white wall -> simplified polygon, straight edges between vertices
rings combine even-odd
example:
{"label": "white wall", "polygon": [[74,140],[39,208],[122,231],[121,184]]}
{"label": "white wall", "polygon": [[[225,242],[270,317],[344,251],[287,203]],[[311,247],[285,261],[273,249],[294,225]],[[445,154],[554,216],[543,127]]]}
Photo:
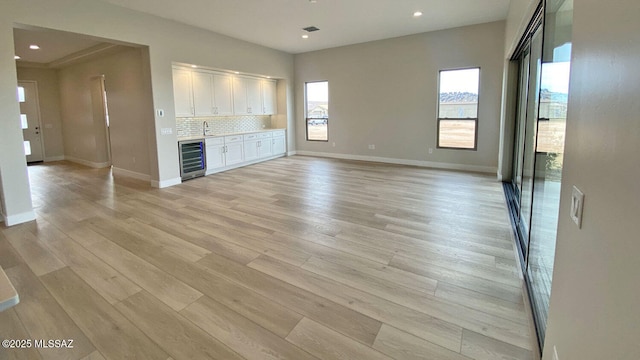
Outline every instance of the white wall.
{"label": "white wall", "polygon": [[[84,34],[134,44],[149,46],[148,60],[142,63],[150,66],[153,107],[165,110],[165,117],[154,119],[148,135],[150,173],[154,185],[163,186],[179,182],[178,152],[177,152],[171,69],[172,62],[191,63],[213,68],[232,69],[242,72],[265,75],[284,80],[289,85],[293,76],[293,59],[292,55],[189,26],[115,6],[96,0],[3,0],[0,6],[0,54],[13,54],[13,38],[12,29],[16,24],[41,27]],[[7,213],[29,218],[31,213],[31,203],[19,121],[19,109],[15,98],[16,74],[15,61],[9,56],[2,56],[0,63],[0,168]],[[293,99],[290,85],[287,94],[288,110]],[[172,128],[172,135],[161,135],[161,128]],[[288,127],[293,128],[292,117],[286,114]],[[289,139],[290,146],[294,140]]]}
{"label": "white wall", "polygon": [[[585,0],[574,2],[573,49],[564,164],[562,195],[555,265],[544,359],[552,359],[552,349],[555,344],[560,359],[614,359],[623,360],[640,359],[640,275],[637,249],[639,242],[640,194],[637,187],[640,177],[640,103],[637,98],[640,93],[640,4],[637,0],[620,0],[613,2]],[[585,193],[582,229],[578,229],[569,217],[571,188],[575,184]]]}
{"label": "white wall", "polygon": [[[497,168],[504,37],[504,21],[433,32],[295,55],[296,107],[296,138],[298,151],[356,158],[373,157],[380,159],[394,159],[400,162],[442,167],[476,170],[495,173]],[[478,143],[478,151],[436,149],[437,124],[437,84],[439,70],[481,66]],[[329,80],[329,142],[306,142],[304,104],[304,82]],[[368,150],[368,144],[375,144],[375,150]],[[434,148],[433,155],[428,153],[428,148]]]}
{"label": "white wall", "polygon": [[150,85],[149,74],[144,72],[143,57],[146,48],[127,48],[118,53],[70,66],[59,70],[64,128],[65,156],[69,158],[96,164],[106,163],[108,159],[104,121],[102,117],[94,118],[91,93],[91,79],[104,74],[107,91],[110,122],[112,163],[114,167],[126,170],[148,178],[150,174],[148,134],[153,123],[153,109],[151,93],[148,89]]}
{"label": "white wall", "polygon": [[53,69],[22,67],[18,67],[17,72],[19,80],[37,81],[42,128],[41,129],[44,145],[45,161],[55,160],[59,160],[64,157],[64,147],[62,133],[62,121],[60,107],[60,97],[57,71]]}

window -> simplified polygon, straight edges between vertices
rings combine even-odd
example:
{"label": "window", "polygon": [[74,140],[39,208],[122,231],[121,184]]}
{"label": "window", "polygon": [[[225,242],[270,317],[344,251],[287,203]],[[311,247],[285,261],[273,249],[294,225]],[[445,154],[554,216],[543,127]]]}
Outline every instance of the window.
{"label": "window", "polygon": [[438,134],[438,147],[456,149],[476,149],[478,113],[479,81],[480,68],[469,68],[471,69],[447,70],[441,70],[439,76]]}
{"label": "window", "polygon": [[25,95],[25,91],[24,87],[20,86],[17,89],[17,94],[18,100],[21,104],[22,103],[26,101]]}
{"label": "window", "polygon": [[320,82],[311,82],[305,83],[306,116],[307,141],[328,141],[328,119],[329,115],[328,98],[328,81],[322,81]]}

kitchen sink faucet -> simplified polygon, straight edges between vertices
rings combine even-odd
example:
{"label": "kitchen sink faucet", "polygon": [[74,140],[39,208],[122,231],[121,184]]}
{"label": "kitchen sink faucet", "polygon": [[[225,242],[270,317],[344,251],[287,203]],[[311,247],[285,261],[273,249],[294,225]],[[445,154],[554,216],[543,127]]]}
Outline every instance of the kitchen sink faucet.
{"label": "kitchen sink faucet", "polygon": [[206,122],[208,121],[204,121],[203,124],[203,136],[206,136],[207,135],[206,132],[209,127],[208,123]]}

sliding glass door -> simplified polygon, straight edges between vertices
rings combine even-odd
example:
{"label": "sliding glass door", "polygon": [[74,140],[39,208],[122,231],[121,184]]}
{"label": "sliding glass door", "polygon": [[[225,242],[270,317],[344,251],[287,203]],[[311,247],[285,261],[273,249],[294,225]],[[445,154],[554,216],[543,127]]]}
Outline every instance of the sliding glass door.
{"label": "sliding glass door", "polygon": [[513,60],[518,63],[519,73],[517,98],[512,173],[512,179],[505,186],[519,247],[525,277],[528,287],[540,343],[544,342],[553,270],[562,173],[571,48],[572,0],[547,0],[540,8],[530,25]]}
{"label": "sliding glass door", "polygon": [[539,333],[543,336],[546,329],[554,261],[562,175],[565,132],[567,110],[571,48],[572,16],[572,0],[548,0],[546,7],[543,58],[541,69],[537,139],[535,154],[535,168],[529,252],[527,264],[527,278],[530,284],[532,303],[538,324]]}

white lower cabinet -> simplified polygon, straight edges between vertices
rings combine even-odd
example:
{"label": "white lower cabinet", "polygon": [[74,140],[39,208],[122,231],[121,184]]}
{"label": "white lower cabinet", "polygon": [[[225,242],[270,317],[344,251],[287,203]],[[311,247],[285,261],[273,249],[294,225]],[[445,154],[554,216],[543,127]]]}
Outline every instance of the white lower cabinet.
{"label": "white lower cabinet", "polygon": [[245,158],[246,161],[250,161],[258,159],[258,143],[257,134],[253,133],[251,134],[247,134],[243,136],[244,140]]}
{"label": "white lower cabinet", "polygon": [[233,168],[258,162],[262,159],[270,158],[284,154],[286,149],[285,140],[285,130],[276,130],[274,131],[266,131],[241,135],[234,135],[215,137],[209,137],[205,138],[207,175]]}
{"label": "white lower cabinet", "polygon": [[225,165],[224,142],[224,138],[205,138],[206,160],[206,173],[214,172],[219,169],[223,168]]}
{"label": "white lower cabinet", "polygon": [[272,132],[264,132],[258,134],[258,158],[264,158],[272,156]]}
{"label": "white lower cabinet", "polygon": [[286,153],[286,142],[285,131],[283,130],[280,130],[272,132],[272,155],[276,156],[279,155]]}
{"label": "white lower cabinet", "polygon": [[244,160],[244,156],[243,135],[235,135],[233,136],[224,136],[225,148],[225,160],[227,166],[242,163]]}

